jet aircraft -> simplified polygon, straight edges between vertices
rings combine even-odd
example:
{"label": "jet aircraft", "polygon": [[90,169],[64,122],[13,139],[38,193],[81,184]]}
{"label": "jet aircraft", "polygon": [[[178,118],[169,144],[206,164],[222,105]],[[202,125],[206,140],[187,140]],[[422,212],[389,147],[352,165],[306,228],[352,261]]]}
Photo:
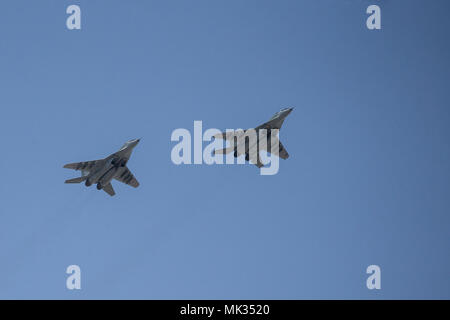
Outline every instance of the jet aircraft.
{"label": "jet aircraft", "polygon": [[244,135],[250,129],[241,131],[239,136],[238,131],[223,132],[214,136],[217,139],[221,139],[228,140],[235,139],[235,143],[230,147],[213,151],[216,154],[227,154],[234,151],[234,157],[238,157],[244,153],[246,161],[252,161],[252,157],[250,157],[250,150],[255,147],[257,159],[254,164],[259,168],[265,165],[260,160],[259,151],[261,150],[259,142],[259,130],[263,129],[267,129],[267,142],[266,151],[270,153],[278,155],[281,159],[286,159],[290,156],[284,147],[276,136],[274,141],[279,145],[278,150],[272,150],[271,135],[271,130],[276,129],[280,130],[286,117],[291,113],[294,108],[284,108],[272,116],[268,121],[253,129],[256,131],[256,141],[251,146],[249,141],[245,141],[245,147],[238,147],[238,143],[236,143],[237,138]]}
{"label": "jet aircraft", "polygon": [[67,180],[64,183],[80,183],[85,181],[85,185],[89,187],[93,184],[96,184],[98,190],[103,190],[111,196],[116,195],[111,183],[112,178],[136,188],[139,186],[139,183],[130,171],[126,165],[130,157],[133,150],[141,139],[135,139],[127,142],[116,152],[103,159],[91,161],[72,163],[64,165],[64,168],[72,169],[81,171],[81,177]]}

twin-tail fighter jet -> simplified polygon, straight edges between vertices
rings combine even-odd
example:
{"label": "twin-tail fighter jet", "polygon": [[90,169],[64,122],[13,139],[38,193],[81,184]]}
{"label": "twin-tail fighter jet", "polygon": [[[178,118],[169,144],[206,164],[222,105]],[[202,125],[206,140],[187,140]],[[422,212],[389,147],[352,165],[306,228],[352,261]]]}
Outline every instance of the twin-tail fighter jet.
{"label": "twin-tail fighter jet", "polygon": [[85,181],[85,185],[89,187],[93,184],[96,184],[98,190],[103,190],[111,196],[116,195],[111,183],[112,178],[136,188],[139,186],[139,183],[130,171],[126,165],[130,157],[133,150],[141,139],[135,139],[127,142],[116,152],[103,159],[91,161],[72,163],[64,165],[64,168],[72,169],[81,171],[81,177],[67,180],[64,183],[80,183]]}
{"label": "twin-tail fighter jet", "polygon": [[[237,138],[240,136],[244,136],[248,130],[254,130],[256,133],[256,138],[253,144],[249,141],[245,140],[240,143],[245,143],[245,146],[239,147],[239,143],[232,143],[231,147],[222,149],[214,150],[214,154],[227,154],[234,151],[234,157],[236,158],[244,154],[246,161],[250,161],[259,168],[265,165],[260,160],[259,151],[264,150],[259,143],[259,132],[262,128],[267,130],[267,141],[265,150],[269,153],[277,155],[282,159],[286,159],[290,156],[276,135],[273,138],[274,143],[271,142],[271,130],[276,129],[280,130],[286,117],[291,113],[294,108],[284,108],[272,116],[270,120],[255,128],[246,130],[238,131],[223,132],[214,136],[217,139],[231,140]],[[256,161],[254,161],[250,155],[251,150],[256,150]],[[277,143],[279,145],[278,150],[272,150]]]}

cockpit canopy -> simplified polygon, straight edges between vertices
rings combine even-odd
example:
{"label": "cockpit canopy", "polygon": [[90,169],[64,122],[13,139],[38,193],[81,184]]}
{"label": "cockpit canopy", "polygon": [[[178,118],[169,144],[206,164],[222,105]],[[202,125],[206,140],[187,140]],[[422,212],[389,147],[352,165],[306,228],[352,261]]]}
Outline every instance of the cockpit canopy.
{"label": "cockpit canopy", "polygon": [[278,117],[284,113],[288,111],[290,111],[293,109],[291,108],[284,108],[282,109],[278,112],[273,115],[270,119],[269,121],[274,119]]}

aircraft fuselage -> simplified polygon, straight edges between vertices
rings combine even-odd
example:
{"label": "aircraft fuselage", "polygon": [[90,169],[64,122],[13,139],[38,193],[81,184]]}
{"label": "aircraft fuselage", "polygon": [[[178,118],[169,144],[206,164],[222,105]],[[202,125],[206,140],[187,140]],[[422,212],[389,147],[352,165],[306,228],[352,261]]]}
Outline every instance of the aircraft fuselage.
{"label": "aircraft fuselage", "polygon": [[85,185],[89,186],[93,184],[97,184],[97,189],[102,189],[102,187],[111,182],[111,181],[116,175],[119,171],[120,168],[125,167],[130,157],[132,152],[135,145],[125,146],[117,152],[111,155],[104,159],[105,163],[97,169],[89,173],[86,180]]}

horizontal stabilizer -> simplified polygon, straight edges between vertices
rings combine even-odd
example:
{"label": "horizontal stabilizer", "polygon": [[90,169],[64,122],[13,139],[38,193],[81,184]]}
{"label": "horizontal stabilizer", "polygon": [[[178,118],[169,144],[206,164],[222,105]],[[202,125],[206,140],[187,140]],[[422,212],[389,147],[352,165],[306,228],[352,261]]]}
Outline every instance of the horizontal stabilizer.
{"label": "horizontal stabilizer", "polygon": [[80,183],[86,180],[87,178],[87,176],[83,176],[81,177],[80,177],[72,179],[66,180],[65,183]]}
{"label": "horizontal stabilizer", "polygon": [[103,160],[99,160],[89,161],[83,162],[71,163],[64,165],[64,168],[76,170],[90,171],[94,168],[104,163],[104,158]]}

